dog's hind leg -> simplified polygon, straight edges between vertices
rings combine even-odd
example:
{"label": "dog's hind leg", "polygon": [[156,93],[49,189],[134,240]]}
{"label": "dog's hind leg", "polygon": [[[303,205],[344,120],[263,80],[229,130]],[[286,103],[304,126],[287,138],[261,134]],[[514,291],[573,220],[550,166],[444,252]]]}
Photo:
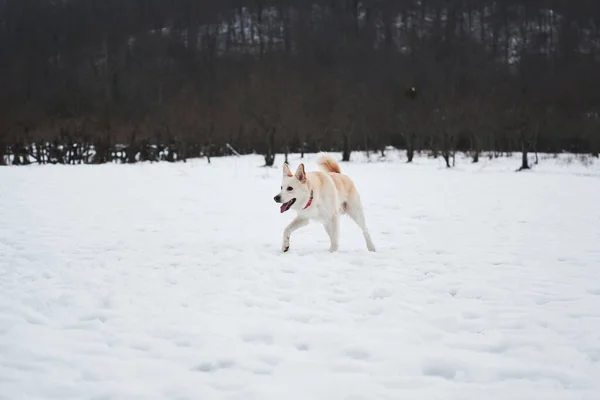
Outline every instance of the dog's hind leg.
{"label": "dog's hind leg", "polygon": [[367,248],[368,250],[373,252],[376,251],[366,225],[364,214],[359,195],[355,194],[349,198],[346,204],[346,212],[352,219],[361,229],[366,242]]}
{"label": "dog's hind leg", "polygon": [[296,230],[308,224],[309,220],[305,218],[297,217],[284,229],[282,248],[282,252],[288,252],[290,245],[290,238],[292,233]]}
{"label": "dog's hind leg", "polygon": [[339,248],[339,223],[340,223],[338,214],[334,214],[331,219],[324,224],[325,229],[328,234],[330,238],[330,245],[329,252],[336,252]]}

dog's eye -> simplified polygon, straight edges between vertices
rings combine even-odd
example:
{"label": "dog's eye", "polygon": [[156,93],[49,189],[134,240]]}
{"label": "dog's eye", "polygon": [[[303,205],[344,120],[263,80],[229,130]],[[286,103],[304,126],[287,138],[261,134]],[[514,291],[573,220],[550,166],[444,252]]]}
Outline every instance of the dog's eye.
{"label": "dog's eye", "polygon": [[287,191],[292,191],[293,189],[293,187],[289,186],[287,187]]}

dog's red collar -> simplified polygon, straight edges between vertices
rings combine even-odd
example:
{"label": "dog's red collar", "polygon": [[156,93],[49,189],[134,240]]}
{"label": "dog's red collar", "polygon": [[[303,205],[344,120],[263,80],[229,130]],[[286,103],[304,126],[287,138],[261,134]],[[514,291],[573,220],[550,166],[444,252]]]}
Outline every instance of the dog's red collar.
{"label": "dog's red collar", "polygon": [[306,209],[311,205],[313,198],[313,192],[311,189],[311,194],[308,202],[304,208],[302,209]]}

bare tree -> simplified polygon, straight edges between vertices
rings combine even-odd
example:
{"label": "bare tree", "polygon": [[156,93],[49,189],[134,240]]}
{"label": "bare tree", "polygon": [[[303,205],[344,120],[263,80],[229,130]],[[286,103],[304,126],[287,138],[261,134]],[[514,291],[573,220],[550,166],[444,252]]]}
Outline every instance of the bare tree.
{"label": "bare tree", "polygon": [[[457,151],[468,151],[476,163],[483,151],[496,155],[522,151],[522,167],[529,167],[528,153],[570,151],[597,155],[599,151],[598,113],[600,101],[600,2],[555,2],[516,0],[447,1],[311,0],[303,2],[286,0],[237,0],[225,2],[182,0],[178,2],[114,0],[98,2],[1,0],[0,5],[0,134],[0,163],[94,163],[146,160],[184,160],[188,157],[230,154],[229,144],[241,153],[260,152],[271,165],[277,152],[341,151],[348,161],[353,151],[382,152],[389,143],[405,148],[409,163],[421,148],[443,156],[451,166]],[[412,101],[405,90],[415,86],[417,95]]]}

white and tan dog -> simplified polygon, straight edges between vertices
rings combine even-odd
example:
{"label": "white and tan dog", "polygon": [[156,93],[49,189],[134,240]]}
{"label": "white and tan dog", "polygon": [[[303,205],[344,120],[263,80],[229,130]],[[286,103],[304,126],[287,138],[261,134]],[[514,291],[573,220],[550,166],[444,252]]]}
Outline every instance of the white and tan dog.
{"label": "white and tan dog", "polygon": [[350,178],[342,174],[339,165],[331,156],[324,153],[319,153],[317,163],[325,172],[318,171],[306,173],[303,164],[299,165],[294,175],[288,165],[284,163],[281,192],[274,197],[275,202],[282,203],[279,212],[283,213],[291,209],[297,211],[297,216],[285,229],[283,235],[282,252],[288,252],[290,245],[290,236],[296,230],[308,224],[311,219],[321,222],[330,238],[330,252],[337,251],[339,246],[339,234],[340,216],[347,213],[357,224],[361,229],[369,251],[376,251],[366,225],[360,197],[354,184]]}

